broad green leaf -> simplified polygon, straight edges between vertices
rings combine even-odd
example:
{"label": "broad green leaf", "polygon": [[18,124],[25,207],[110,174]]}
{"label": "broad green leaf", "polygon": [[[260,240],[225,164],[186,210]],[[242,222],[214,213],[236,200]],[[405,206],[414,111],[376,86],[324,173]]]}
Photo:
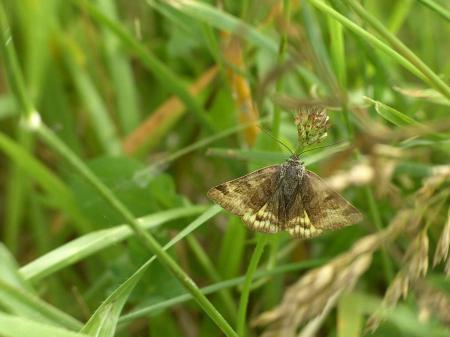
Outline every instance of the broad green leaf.
{"label": "broad green leaf", "polygon": [[[89,167],[102,182],[105,183],[122,202],[137,218],[153,212],[182,205],[182,199],[176,194],[174,184],[172,179],[169,175],[160,173],[146,181],[137,179],[135,174],[145,168],[141,163],[133,159],[125,157],[103,157],[92,160],[88,163]],[[119,224],[123,218],[99,195],[95,191],[93,187],[78,175],[73,175],[71,178],[71,184],[74,195],[80,207],[93,223],[98,227],[108,227]]]}

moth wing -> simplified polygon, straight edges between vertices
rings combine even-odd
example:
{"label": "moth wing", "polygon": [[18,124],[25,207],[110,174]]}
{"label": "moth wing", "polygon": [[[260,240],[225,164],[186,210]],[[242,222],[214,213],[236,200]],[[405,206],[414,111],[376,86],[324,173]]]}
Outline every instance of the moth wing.
{"label": "moth wing", "polygon": [[336,229],[354,224],[362,220],[362,214],[352,205],[338,193],[334,191],[317,175],[311,171],[307,170],[306,176],[302,183],[301,196],[307,216],[311,225],[320,230],[325,230]]}
{"label": "moth wing", "polygon": [[224,183],[210,189],[207,194],[210,199],[231,213],[241,217],[246,225],[252,230],[273,233],[279,231],[277,217],[275,211],[278,208],[276,196],[278,188],[278,180],[280,169],[280,165],[273,165],[258,170],[236,179]]}

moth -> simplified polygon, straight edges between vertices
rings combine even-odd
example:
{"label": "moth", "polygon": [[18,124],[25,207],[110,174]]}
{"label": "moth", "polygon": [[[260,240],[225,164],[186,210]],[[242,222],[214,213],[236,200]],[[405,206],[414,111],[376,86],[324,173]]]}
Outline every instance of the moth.
{"label": "moth", "polygon": [[210,199],[228,211],[242,218],[243,222],[252,230],[259,232],[273,233],[284,231],[297,238],[308,239],[319,235],[324,231],[337,229],[357,223],[362,219],[361,213],[338,193],[334,191],[317,175],[306,168],[297,155],[292,155],[289,159],[280,165],[273,165],[258,170],[236,179],[224,183],[209,190],[207,194]]}

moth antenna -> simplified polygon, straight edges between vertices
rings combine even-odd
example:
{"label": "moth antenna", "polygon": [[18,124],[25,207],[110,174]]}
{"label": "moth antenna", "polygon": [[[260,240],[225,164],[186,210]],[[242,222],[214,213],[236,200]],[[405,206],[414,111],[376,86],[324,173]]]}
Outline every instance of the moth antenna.
{"label": "moth antenna", "polygon": [[338,143],[330,144],[326,145],[313,148],[305,150],[300,152],[299,156],[306,152],[307,152],[319,149],[328,147],[333,146],[347,142],[347,141],[343,140],[345,141],[336,142]]}
{"label": "moth antenna", "polygon": [[291,155],[295,155],[295,152],[291,150],[289,146],[288,146],[280,140],[273,136],[270,131],[261,126],[256,126],[259,128],[267,134],[273,139],[286,148],[291,154]]}

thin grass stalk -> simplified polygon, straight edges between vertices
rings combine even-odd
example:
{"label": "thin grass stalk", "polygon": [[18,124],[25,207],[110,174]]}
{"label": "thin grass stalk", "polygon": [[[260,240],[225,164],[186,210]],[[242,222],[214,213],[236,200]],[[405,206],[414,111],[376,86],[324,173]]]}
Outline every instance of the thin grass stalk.
{"label": "thin grass stalk", "polygon": [[[197,259],[213,282],[217,283],[220,282],[222,278],[216,268],[213,264],[205,251],[201,245],[195,237],[191,235],[186,237],[187,242]],[[218,292],[218,296],[226,309],[229,316],[232,320],[236,320],[236,306],[233,300],[231,292],[227,289],[223,289]]]}
{"label": "thin grass stalk", "polygon": [[[291,14],[291,0],[283,0],[283,11],[282,32],[280,38],[278,54],[278,64],[281,68],[286,59],[288,42],[288,35],[287,35],[289,27]],[[280,128],[281,120],[281,107],[275,104],[272,125],[272,132],[274,137],[277,138],[279,137]],[[276,92],[279,94],[283,92],[284,88],[284,83],[283,76],[281,76],[277,79],[276,86]]]}
{"label": "thin grass stalk", "polygon": [[11,89],[20,107],[21,107],[20,112],[24,117],[30,117],[35,109],[34,109],[33,105],[26,92],[24,81],[22,80],[21,71],[19,67],[18,59],[16,53],[5,11],[2,3],[0,3],[0,26],[2,37],[1,46],[3,55],[4,65]]}
{"label": "thin grass stalk", "polygon": [[417,0],[425,6],[429,8],[441,16],[448,21],[450,21],[450,11],[446,9],[434,1],[432,0]]}
{"label": "thin grass stalk", "polygon": [[[366,195],[368,201],[370,213],[372,220],[376,227],[378,231],[383,231],[383,226],[381,216],[377,206],[375,198],[371,187],[367,186],[365,189]],[[383,267],[385,274],[387,283],[391,283],[394,278],[394,268],[391,260],[386,249],[383,247],[381,247],[381,254]]]}
{"label": "thin grass stalk", "polygon": [[246,326],[247,310],[250,292],[253,279],[256,270],[265,247],[269,239],[269,235],[258,235],[257,240],[256,246],[251,258],[246,274],[241,294],[240,302],[238,311],[238,315],[236,329],[238,336],[242,337],[246,335]]}

